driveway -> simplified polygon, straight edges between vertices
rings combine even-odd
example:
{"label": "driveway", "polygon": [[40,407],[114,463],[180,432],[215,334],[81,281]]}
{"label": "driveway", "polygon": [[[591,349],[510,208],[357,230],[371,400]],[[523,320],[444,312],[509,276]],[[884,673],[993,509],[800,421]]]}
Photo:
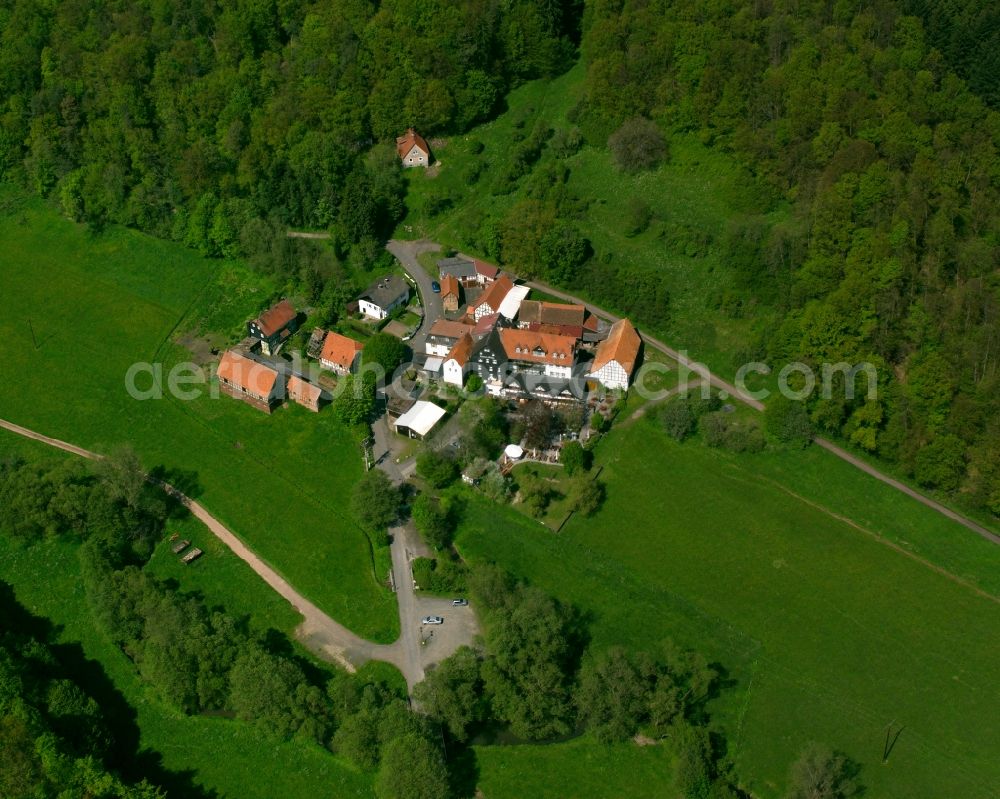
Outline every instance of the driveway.
{"label": "driveway", "polygon": [[443,307],[440,293],[435,293],[431,286],[432,281],[437,279],[437,275],[429,275],[419,262],[417,257],[420,253],[437,251],[441,249],[440,245],[427,240],[406,241],[400,240],[390,240],[386,246],[387,250],[394,255],[401,264],[404,270],[417,284],[424,310],[423,321],[409,343],[414,352],[424,352],[427,331],[434,322],[443,316]]}

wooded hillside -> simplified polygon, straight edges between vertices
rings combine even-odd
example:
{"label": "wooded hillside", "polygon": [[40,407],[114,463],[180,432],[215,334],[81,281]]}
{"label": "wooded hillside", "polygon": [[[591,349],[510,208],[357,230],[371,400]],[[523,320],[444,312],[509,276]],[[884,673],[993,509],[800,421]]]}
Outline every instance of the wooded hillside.
{"label": "wooded hillside", "polygon": [[878,401],[818,401],[811,407],[815,425],[899,464],[922,485],[960,494],[971,504],[1000,514],[1000,212],[1000,117],[974,95],[930,45],[919,18],[903,16],[894,3],[760,2],[737,0],[708,4],[693,0],[615,1],[588,3],[582,48],[587,67],[587,95],[579,116],[585,135],[598,141],[635,116],[651,116],[665,129],[697,131],[703,139],[735,154],[794,206],[794,221],[773,227],[754,215],[732,221],[726,239],[726,257],[739,276],[738,295],[720,304],[731,313],[755,316],[760,309],[778,309],[782,324],[759,324],[757,335],[736,360],[875,363],[882,380]]}

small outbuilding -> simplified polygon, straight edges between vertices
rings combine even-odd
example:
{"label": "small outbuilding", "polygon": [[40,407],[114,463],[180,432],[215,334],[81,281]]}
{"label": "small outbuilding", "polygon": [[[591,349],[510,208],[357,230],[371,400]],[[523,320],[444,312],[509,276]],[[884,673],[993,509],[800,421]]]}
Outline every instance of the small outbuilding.
{"label": "small outbuilding", "polygon": [[433,403],[425,401],[417,401],[412,407],[398,418],[395,423],[396,432],[410,437],[423,439],[438,423],[446,414],[446,410]]}
{"label": "small outbuilding", "polygon": [[293,401],[314,412],[319,412],[322,392],[319,387],[302,378],[292,375],[288,380],[287,386],[288,398]]}

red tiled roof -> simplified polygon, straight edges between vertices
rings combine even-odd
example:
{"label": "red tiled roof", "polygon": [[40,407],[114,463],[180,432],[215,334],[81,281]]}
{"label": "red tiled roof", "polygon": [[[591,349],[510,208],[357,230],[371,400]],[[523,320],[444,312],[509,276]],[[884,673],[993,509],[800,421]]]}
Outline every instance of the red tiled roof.
{"label": "red tiled roof", "polygon": [[217,374],[220,379],[238,387],[244,391],[262,397],[268,397],[271,393],[278,378],[278,373],[273,369],[250,359],[236,352],[229,350],[224,353],[217,368]]}
{"label": "red tiled roof", "polygon": [[500,339],[508,358],[514,360],[568,366],[573,364],[577,340],[568,336],[547,334],[524,329],[505,328],[500,331]]}
{"label": "red tiled roof", "polygon": [[404,158],[410,151],[414,145],[418,146],[425,154],[429,155],[429,148],[425,140],[410,127],[404,136],[396,138],[397,151],[400,158]]}
{"label": "red tiled roof", "polygon": [[473,329],[473,335],[483,335],[489,332],[496,324],[499,317],[498,312],[481,317],[480,319],[475,325]]}
{"label": "red tiled roof", "polygon": [[477,273],[489,279],[495,280],[499,273],[499,268],[493,265],[478,259],[474,259],[473,263]]}
{"label": "red tiled roof", "polygon": [[585,322],[586,308],[581,305],[526,300],[522,303],[519,315],[520,320],[531,323],[558,325],[584,326]]}
{"label": "red tiled roof", "polygon": [[463,367],[467,364],[473,347],[473,339],[469,333],[465,333],[452,348],[445,359],[446,362],[453,359],[457,361]]}
{"label": "red tiled roof", "polygon": [[631,374],[641,345],[641,340],[634,327],[628,319],[621,319],[612,325],[607,339],[601,342],[597,347],[594,360],[590,368],[591,373],[596,372],[612,360],[616,361],[625,369],[626,373]]}
{"label": "red tiled roof", "polygon": [[545,324],[533,322],[528,327],[530,331],[550,334],[568,336],[578,339],[582,338],[584,329],[583,326],[555,324]]}
{"label": "red tiled roof", "polygon": [[593,332],[599,331],[600,321],[597,316],[588,312],[586,315],[583,325],[584,329]]}
{"label": "red tiled roof", "polygon": [[451,274],[446,274],[441,280],[440,284],[442,298],[452,294],[458,297],[459,295],[459,283],[455,276]]}
{"label": "red tiled roof", "polygon": [[454,321],[446,319],[438,319],[433,324],[427,333],[431,336],[437,336],[447,338],[459,338],[466,333],[470,332],[474,327],[461,321]]}
{"label": "red tiled roof", "polygon": [[508,277],[503,276],[490,285],[488,289],[483,293],[476,304],[475,308],[478,308],[485,304],[489,306],[493,312],[496,312],[504,298],[513,287],[512,281]]}
{"label": "red tiled roof", "polygon": [[328,332],[321,351],[320,360],[330,362],[346,370],[350,369],[353,364],[358,352],[362,351],[363,345],[359,342],[335,332]]}
{"label": "red tiled roof", "polygon": [[280,301],[271,308],[263,313],[257,320],[258,325],[263,335],[268,336],[273,335],[277,331],[284,327],[296,317],[295,307],[286,299]]}
{"label": "red tiled roof", "polygon": [[314,404],[319,401],[321,394],[321,389],[317,386],[297,376],[292,375],[288,381],[288,391],[289,397],[296,400]]}

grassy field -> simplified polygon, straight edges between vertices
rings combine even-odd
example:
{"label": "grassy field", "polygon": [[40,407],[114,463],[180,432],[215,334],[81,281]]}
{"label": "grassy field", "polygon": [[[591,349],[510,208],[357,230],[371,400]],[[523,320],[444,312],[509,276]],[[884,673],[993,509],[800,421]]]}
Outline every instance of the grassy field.
{"label": "grassy field", "polygon": [[[807,741],[817,740],[844,751],[863,765],[862,779],[872,796],[985,798],[997,796],[1000,701],[992,674],[1000,625],[997,597],[1000,549],[817,450],[734,457],[690,443],[679,446],[644,418],[622,426],[603,441],[597,450],[609,496],[604,508],[592,520],[573,518],[559,536],[516,512],[473,499],[456,543],[466,557],[494,559],[591,615],[594,647],[620,643],[651,649],[667,636],[701,651],[724,667],[733,685],[716,704],[715,713],[726,729],[731,753],[753,792],[765,797],[779,796],[788,765]],[[905,727],[887,765],[880,764],[887,724]],[[850,516],[855,527],[834,515]]]}
{"label": "grassy field", "polygon": [[606,799],[626,796],[630,799],[661,799],[673,796],[672,763],[665,747],[641,748],[631,744],[605,746],[584,736],[567,742],[539,746],[527,745],[475,747],[475,751],[480,774],[479,786],[483,796],[493,799],[566,799]]}
{"label": "grassy field", "polygon": [[[162,466],[173,481],[195,496],[304,593],[337,619],[366,637],[389,642],[399,633],[395,602],[374,572],[369,542],[344,512],[344,498],[363,469],[356,440],[328,412],[316,415],[296,406],[281,409],[270,417],[227,397],[181,401],[167,394],[164,399],[134,400],[125,390],[125,373],[135,361],[162,362],[165,376],[173,365],[190,357],[172,339],[190,326],[216,325],[229,335],[235,320],[251,317],[270,293],[265,284],[252,291],[253,277],[236,265],[204,260],[178,245],[157,241],[130,231],[111,229],[96,239],[36,201],[26,201],[16,213],[0,218],[0,251],[4,252],[0,292],[13,310],[0,321],[0,333],[7,343],[4,372],[12,377],[0,385],[0,417],[101,452],[125,441],[134,445],[149,468]],[[236,287],[229,295],[216,281]]]}
{"label": "grassy field", "polygon": [[[707,307],[707,298],[730,285],[731,276],[714,243],[724,231],[727,221],[737,214],[761,214],[770,204],[743,168],[732,159],[686,134],[671,139],[669,161],[654,171],[632,176],[615,169],[606,148],[585,146],[575,154],[558,162],[569,170],[568,189],[586,208],[580,227],[594,248],[596,262],[610,261],[651,273],[669,275],[672,319],[666,329],[656,330],[720,373],[731,374],[733,367],[728,342],[745,340],[751,321],[730,319]],[[557,131],[566,131],[574,125],[567,116],[582,92],[583,67],[579,65],[555,80],[530,82],[507,96],[508,112],[462,136],[452,138],[435,153],[442,165],[436,177],[428,177],[423,170],[408,170],[407,215],[396,234],[407,239],[424,235],[450,247],[473,253],[480,228],[503,217],[509,208],[526,195],[530,177],[524,178],[516,192],[495,197],[489,189],[494,175],[508,161],[515,129],[528,132],[541,120]],[[654,217],[646,231],[634,236],[625,235],[622,222],[631,203],[639,198],[648,204]],[[431,211],[443,196],[451,199],[451,206],[432,215]],[[469,172],[479,168],[480,178],[470,184]],[[772,216],[783,219],[787,212],[781,209]],[[542,166],[549,160],[543,153]]]}

